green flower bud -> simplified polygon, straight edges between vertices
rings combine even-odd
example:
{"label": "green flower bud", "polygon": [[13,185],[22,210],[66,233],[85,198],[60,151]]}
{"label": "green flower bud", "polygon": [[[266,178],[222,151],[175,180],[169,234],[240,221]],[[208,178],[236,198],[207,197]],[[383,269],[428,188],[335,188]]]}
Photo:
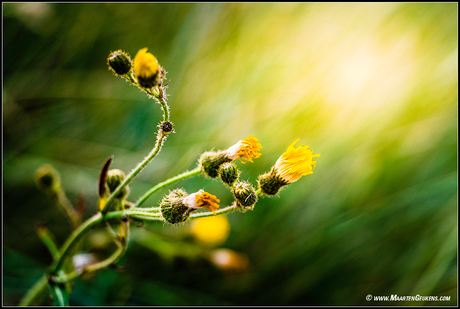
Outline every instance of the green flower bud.
{"label": "green flower bud", "polygon": [[235,198],[241,206],[246,207],[252,206],[256,203],[258,199],[257,194],[254,188],[250,183],[244,181],[240,181],[236,183],[235,183],[233,187],[233,194]]}
{"label": "green flower bud", "polygon": [[240,173],[236,166],[233,162],[226,162],[221,165],[218,170],[220,179],[226,184],[230,186],[232,186],[234,183],[238,178]]}
{"label": "green flower bud", "polygon": [[108,59],[108,63],[109,67],[114,73],[118,75],[122,75],[126,74],[131,71],[132,66],[132,62],[130,58],[126,53],[119,50],[117,51],[113,52],[109,55]]}
{"label": "green flower bud", "polygon": [[175,189],[171,191],[161,200],[160,206],[161,214],[165,222],[172,224],[176,224],[184,222],[187,220],[191,212],[195,210],[195,209],[189,207],[184,204],[184,198],[188,196],[188,195],[184,190],[180,189]]}
{"label": "green flower bud", "polygon": [[39,168],[36,172],[36,179],[38,186],[48,194],[52,196],[57,197],[60,189],[60,177],[57,171],[53,169],[50,165],[46,164]]}
{"label": "green flower bud", "polygon": [[160,124],[160,128],[165,134],[174,133],[173,123],[169,121],[162,121]]}
{"label": "green flower bud", "polygon": [[[114,169],[107,172],[106,181],[107,186],[110,193],[113,193],[120,184],[124,181],[125,177],[125,176],[124,172],[118,169]],[[126,186],[117,194],[116,198],[120,199],[124,199],[129,193],[129,188],[130,187]]]}
{"label": "green flower bud", "polygon": [[272,170],[272,171],[268,173],[259,176],[258,183],[258,185],[262,193],[273,196],[277,194],[281,188],[290,183],[277,176],[277,173]]}
{"label": "green flower bud", "polygon": [[221,152],[217,153],[213,152],[206,152],[204,153],[203,153],[199,160],[199,163],[203,172],[207,175],[213,178],[216,178],[219,174],[219,167],[224,163],[233,161],[232,160],[232,159],[228,157],[226,152]]}

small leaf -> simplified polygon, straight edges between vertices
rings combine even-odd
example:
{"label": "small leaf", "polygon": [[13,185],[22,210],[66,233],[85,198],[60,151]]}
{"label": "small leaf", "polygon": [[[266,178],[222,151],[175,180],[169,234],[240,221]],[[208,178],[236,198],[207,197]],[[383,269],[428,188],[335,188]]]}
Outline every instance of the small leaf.
{"label": "small leaf", "polygon": [[99,176],[99,180],[98,191],[99,197],[103,198],[106,191],[106,187],[105,184],[108,170],[113,159],[113,155],[112,157],[108,158],[104,164]]}

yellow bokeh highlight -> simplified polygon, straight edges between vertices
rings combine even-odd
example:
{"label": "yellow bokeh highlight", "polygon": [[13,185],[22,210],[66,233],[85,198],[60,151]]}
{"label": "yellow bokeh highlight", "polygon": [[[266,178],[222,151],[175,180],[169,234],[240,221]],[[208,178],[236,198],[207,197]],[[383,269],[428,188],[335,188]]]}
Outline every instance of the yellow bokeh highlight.
{"label": "yellow bokeh highlight", "polygon": [[200,242],[206,245],[213,246],[218,246],[224,243],[228,237],[230,232],[230,225],[228,220],[225,215],[220,215],[218,216],[208,217],[196,219],[191,222],[191,235]]}

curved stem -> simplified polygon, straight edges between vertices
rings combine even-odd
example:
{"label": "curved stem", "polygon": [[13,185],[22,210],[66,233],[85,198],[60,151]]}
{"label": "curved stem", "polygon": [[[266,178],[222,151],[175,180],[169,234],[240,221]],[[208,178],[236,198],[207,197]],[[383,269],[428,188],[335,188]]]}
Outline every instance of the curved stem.
{"label": "curved stem", "polygon": [[[157,140],[155,146],[144,160],[137,165],[124,180],[109,197],[101,213],[107,213],[108,207],[114,199],[121,191],[124,187],[130,183],[137,174],[145,168],[147,164],[151,162],[159,152],[168,134],[159,128],[157,135]],[[163,118],[165,121],[169,121],[169,109],[167,104],[163,96],[160,96],[154,93],[150,90],[151,94],[159,101],[162,107],[163,111]]]}
{"label": "curved stem", "polygon": [[21,300],[19,304],[19,306],[26,306],[33,305],[35,300],[47,291],[48,285],[48,279],[46,274],[45,274],[32,286]]}
{"label": "curved stem", "polygon": [[56,275],[57,270],[61,269],[73,246],[86,232],[90,230],[90,228],[96,225],[103,220],[102,214],[98,213],[92,217],[79,226],[67,239],[59,252],[59,256],[57,260],[52,264],[51,269],[51,275]]}
{"label": "curved stem", "polygon": [[181,180],[198,175],[201,173],[201,167],[197,167],[191,171],[187,171],[183,173],[158,184],[145,193],[143,196],[141,196],[135,204],[134,207],[137,207],[144,203],[152,194],[166,186],[174,183]]}

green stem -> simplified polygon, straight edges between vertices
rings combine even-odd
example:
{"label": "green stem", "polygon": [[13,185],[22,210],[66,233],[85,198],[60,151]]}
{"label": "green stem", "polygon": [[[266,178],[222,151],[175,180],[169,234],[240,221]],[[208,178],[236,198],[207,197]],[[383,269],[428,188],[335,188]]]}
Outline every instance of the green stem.
{"label": "green stem", "polygon": [[152,194],[166,186],[174,183],[181,180],[198,175],[201,173],[201,167],[197,167],[191,171],[187,171],[177,176],[171,178],[165,181],[158,184],[154,187],[148,191],[142,196],[139,199],[135,204],[134,207],[137,207],[144,203]]}
{"label": "green stem", "polygon": [[44,226],[38,226],[36,230],[37,234],[46,246],[51,254],[53,258],[53,261],[57,259],[59,255],[59,250],[55,243],[54,238],[50,231]]}
{"label": "green stem", "polygon": [[[166,133],[160,128],[157,134],[157,140],[155,146],[145,159],[136,166],[125,179],[116,189],[110,196],[107,201],[101,213],[107,213],[108,207],[125,186],[127,186],[139,172],[143,170],[149,162],[150,162],[154,159],[161,149],[161,148],[168,133]],[[166,102],[164,98],[157,95],[152,92],[154,96],[160,103],[162,107],[163,111],[163,119],[168,122],[169,119],[169,109]]]}
{"label": "green stem", "polygon": [[132,72],[128,72],[130,73],[126,74],[126,76],[133,84],[138,85],[137,81],[136,81],[132,75]]}
{"label": "green stem", "polygon": [[[122,256],[126,246],[119,247],[107,260],[93,265],[81,272],[77,272],[70,275],[64,276],[56,276],[62,266],[72,249],[80,238],[94,227],[104,221],[109,221],[122,219],[125,216],[136,219],[151,221],[162,221],[160,213],[151,213],[143,211],[139,209],[119,211],[110,212],[103,217],[100,212],[90,218],[81,225],[71,234],[62,247],[58,254],[58,258],[53,264],[51,268],[51,274],[55,276],[54,281],[57,283],[65,283],[75,279],[84,273],[93,272],[107,267]],[[32,304],[32,302],[46,291],[48,280],[45,274],[26,294],[20,303],[21,306],[26,306]],[[235,204],[216,211],[216,215],[230,213],[239,209]],[[214,216],[212,212],[191,214],[190,219],[195,219],[205,217]]]}
{"label": "green stem", "polygon": [[48,287],[48,279],[46,274],[40,278],[40,280],[35,283],[29,290],[21,300],[19,304],[19,306],[24,306],[35,305],[34,301],[47,291]]}
{"label": "green stem", "polygon": [[[222,209],[218,210],[217,210],[215,215],[220,215],[230,213],[238,210],[238,207],[235,205],[231,205],[233,206],[228,206]],[[198,213],[190,215],[190,219],[196,219],[206,217],[214,216],[214,213],[210,212],[204,212],[202,213]]]}
{"label": "green stem", "polygon": [[51,269],[51,274],[56,276],[57,271],[61,269],[73,246],[82,236],[94,226],[98,224],[103,221],[103,217],[99,212],[97,214],[90,218],[78,227],[67,239],[59,252],[59,258],[52,264]]}

